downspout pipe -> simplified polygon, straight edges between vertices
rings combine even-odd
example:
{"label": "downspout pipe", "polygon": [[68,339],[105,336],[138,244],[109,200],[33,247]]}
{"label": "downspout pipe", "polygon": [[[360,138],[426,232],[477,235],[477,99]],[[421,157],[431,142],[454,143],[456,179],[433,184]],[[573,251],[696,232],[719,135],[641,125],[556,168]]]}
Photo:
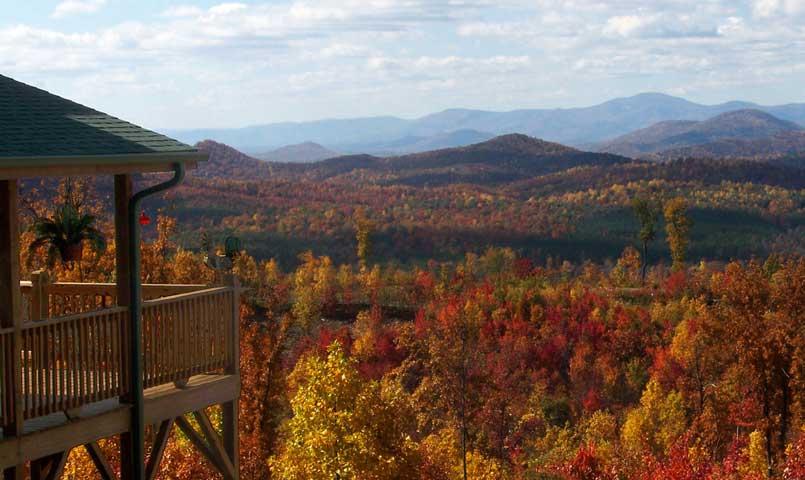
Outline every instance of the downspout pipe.
{"label": "downspout pipe", "polygon": [[185,175],[185,167],[183,163],[174,163],[173,168],[174,176],[166,182],[155,185],[134,194],[129,200],[128,219],[128,225],[131,238],[128,253],[130,267],[129,271],[131,344],[130,353],[131,376],[130,381],[131,421],[130,426],[131,444],[130,449],[131,473],[130,480],[144,480],[145,475],[144,428],[143,369],[142,346],[142,314],[141,253],[140,249],[141,235],[141,229],[137,217],[141,202],[145,198],[172,188],[181,183]]}

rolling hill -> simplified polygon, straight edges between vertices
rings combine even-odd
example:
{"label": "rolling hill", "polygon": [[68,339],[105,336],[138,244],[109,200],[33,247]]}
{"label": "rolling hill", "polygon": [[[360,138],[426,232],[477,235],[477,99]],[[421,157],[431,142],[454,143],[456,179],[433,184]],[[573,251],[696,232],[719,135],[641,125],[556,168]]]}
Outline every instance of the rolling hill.
{"label": "rolling hill", "polygon": [[381,157],[363,154],[340,156],[316,162],[304,163],[262,161],[243,153],[232,147],[209,140],[197,143],[197,148],[211,154],[209,162],[201,165],[194,175],[201,178],[215,178],[231,180],[264,180],[364,182],[421,186],[434,186],[466,183],[480,185],[498,185],[585,165],[611,165],[632,161],[616,155],[580,151],[574,148],[518,134],[510,134],[464,147],[449,148],[399,156]]}
{"label": "rolling hill", "polygon": [[379,227],[373,241],[377,254],[407,262],[423,261],[422,252],[428,252],[428,258],[453,258],[467,251],[482,252],[488,245],[509,246],[536,255],[576,259],[617,257],[626,245],[634,244],[637,227],[629,202],[637,195],[651,195],[657,198],[685,197],[691,204],[694,226],[691,255],[713,258],[747,258],[768,253],[782,239],[795,238],[805,219],[803,197],[805,173],[797,163],[752,161],[736,159],[682,159],[665,162],[638,161],[611,154],[592,153],[522,135],[506,135],[472,145],[393,157],[347,155],[309,164],[263,162],[228,146],[207,140],[197,147],[211,153],[210,161],[199,166],[162,206],[174,211],[187,227],[179,240],[189,248],[198,248],[199,232],[213,228],[212,233],[241,236],[247,249],[260,258],[275,258],[291,266],[307,250],[348,261],[354,254],[354,211],[365,208]]}
{"label": "rolling hill", "polygon": [[493,185],[514,181],[583,165],[610,165],[630,160],[615,155],[585,152],[559,144],[545,141],[519,134],[509,134],[464,147],[449,148],[408,155],[387,157],[376,157],[365,155],[338,157],[305,166],[303,176],[308,180],[321,181],[331,179],[351,181],[359,177],[386,184],[426,185],[430,186],[463,183]]}
{"label": "rolling hill", "polygon": [[696,152],[695,146],[712,145],[699,153],[703,154],[709,150],[713,150],[714,157],[720,156],[718,144],[739,142],[736,146],[742,142],[765,141],[767,147],[771,148],[775,142],[768,140],[774,136],[802,132],[803,128],[796,124],[773,116],[760,110],[744,109],[721,114],[704,121],[671,121],[661,122],[600,144],[595,150],[637,158],[664,158],[683,155],[687,150],[691,153]]}
{"label": "rolling hill", "polygon": [[256,180],[270,178],[272,174],[271,164],[257,159],[245,154],[234,148],[227,145],[210,140],[206,140],[195,144],[196,148],[203,152],[209,153],[210,157],[208,161],[200,163],[197,169],[193,170],[191,174],[196,177],[211,179],[246,180]]}
{"label": "rolling hill", "polygon": [[[201,178],[247,181],[333,182],[349,184],[407,185],[416,187],[467,184],[489,187],[522,185],[536,182],[550,190],[572,178],[571,187],[582,189],[605,178],[611,183],[661,178],[680,180],[708,179],[716,183],[722,180],[791,186],[803,184],[801,155],[805,152],[805,130],[794,130],[752,140],[729,139],[665,151],[668,160],[692,157],[702,159],[691,163],[677,163],[662,170],[632,167],[646,162],[608,153],[585,152],[571,147],[518,134],[505,135],[472,145],[398,156],[382,157],[362,154],[338,156],[320,161],[304,163],[262,161],[245,154],[229,146],[208,140],[197,144],[198,149],[210,153],[210,161],[201,165],[192,175]],[[769,164],[754,162],[735,164],[724,164],[730,159],[779,159],[776,164],[795,168],[791,170],[772,169]],[[599,179],[579,181],[577,172],[594,172]],[[718,122],[710,122],[703,131],[713,131]],[[676,124],[669,127],[661,126],[667,130],[678,128]],[[725,171],[728,165],[737,171]],[[690,122],[681,130],[688,131]]]}
{"label": "rolling hill", "polygon": [[309,163],[339,156],[340,154],[313,142],[303,142],[303,143],[285,146],[271,151],[255,154],[254,157],[266,161],[286,163]]}
{"label": "rolling hill", "polygon": [[463,129],[435,135],[430,137],[425,137],[409,145],[405,146],[401,153],[418,153],[441,149],[465,146],[483,142],[491,139],[496,136],[490,133],[469,129]]}
{"label": "rolling hill", "polygon": [[805,130],[785,131],[766,137],[755,139],[729,138],[692,146],[676,148],[662,152],[662,156],[667,159],[688,157],[703,158],[744,158],[767,159],[782,159],[790,157],[792,161],[799,160],[799,165],[805,165],[803,161],[805,157]]}

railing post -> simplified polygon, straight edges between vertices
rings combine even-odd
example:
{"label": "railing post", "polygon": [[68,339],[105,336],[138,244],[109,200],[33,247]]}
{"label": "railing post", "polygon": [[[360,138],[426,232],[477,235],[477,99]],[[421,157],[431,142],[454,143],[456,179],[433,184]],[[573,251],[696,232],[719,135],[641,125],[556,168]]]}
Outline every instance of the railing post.
{"label": "railing post", "polygon": [[240,292],[241,289],[239,280],[237,276],[233,274],[226,274],[223,278],[223,285],[232,289],[232,304],[230,305],[226,314],[229,319],[229,326],[230,332],[228,349],[230,354],[230,363],[227,369],[227,374],[235,374],[239,373],[239,334]]}
{"label": "railing post", "polygon": [[48,273],[42,270],[31,273],[31,281],[32,285],[30,298],[31,310],[30,321],[39,321],[49,318],[49,298],[47,288],[50,281]]}
{"label": "railing post", "polygon": [[[232,375],[239,375],[239,363],[240,359],[239,342],[239,333],[240,323],[239,319],[240,309],[240,282],[235,274],[228,274],[223,277],[224,285],[232,289],[232,303],[224,314],[229,318],[229,325],[230,331],[228,348],[230,361],[225,373]],[[239,438],[238,434],[239,424],[239,394],[240,384],[235,399],[222,405],[223,441],[225,449],[232,462],[235,478],[239,478]]]}

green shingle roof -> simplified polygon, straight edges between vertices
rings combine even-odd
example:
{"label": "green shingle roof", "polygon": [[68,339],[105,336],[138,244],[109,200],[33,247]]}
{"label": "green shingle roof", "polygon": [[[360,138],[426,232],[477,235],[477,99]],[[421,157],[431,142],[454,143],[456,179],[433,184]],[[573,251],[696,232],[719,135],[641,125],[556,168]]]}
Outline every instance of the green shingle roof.
{"label": "green shingle roof", "polygon": [[132,155],[153,158],[161,157],[177,159],[187,154],[196,154],[194,160],[199,160],[196,149],[173,139],[7,77],[0,74],[0,167],[16,163],[13,159],[31,159],[39,157],[61,158],[60,164],[69,163],[73,156],[78,164],[81,156],[122,156],[131,162]]}

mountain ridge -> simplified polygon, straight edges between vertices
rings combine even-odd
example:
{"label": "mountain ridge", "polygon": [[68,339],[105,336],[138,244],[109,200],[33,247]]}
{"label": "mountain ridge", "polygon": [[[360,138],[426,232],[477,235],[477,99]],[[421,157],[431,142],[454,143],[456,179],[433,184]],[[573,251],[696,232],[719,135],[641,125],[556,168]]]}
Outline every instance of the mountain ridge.
{"label": "mountain ridge", "polygon": [[207,178],[216,177],[234,180],[260,180],[353,181],[367,181],[388,184],[403,184],[415,186],[467,183],[495,185],[585,165],[609,165],[634,161],[627,158],[606,153],[584,152],[571,147],[519,134],[509,134],[471,145],[397,156],[381,157],[363,154],[341,156],[310,163],[281,163],[261,161],[240,152],[232,147],[212,141],[199,142],[196,147],[211,154],[210,161],[200,167],[198,176]]}
{"label": "mountain ridge", "polygon": [[728,140],[750,141],[764,139],[786,132],[798,132],[804,130],[798,124],[781,119],[757,109],[744,109],[723,113],[702,121],[672,121],[660,122],[645,128],[637,130],[598,145],[594,150],[638,158],[648,158],[668,156],[663,152],[689,148],[698,145],[711,144]]}
{"label": "mountain ridge", "polygon": [[303,142],[303,143],[288,145],[270,151],[254,154],[253,157],[261,160],[274,162],[301,163],[307,163],[314,162],[342,155],[315,142]]}
{"label": "mountain ridge", "polygon": [[493,134],[470,129],[461,129],[429,136],[408,136],[391,141],[379,142],[372,144],[361,144],[353,146],[347,146],[346,150],[355,153],[367,153],[379,156],[396,156],[414,153],[420,153],[438,149],[458,147],[479,143],[494,138]]}
{"label": "mountain ridge", "polygon": [[798,130],[779,133],[771,136],[757,139],[722,139],[712,142],[667,150],[661,153],[663,159],[683,158],[687,157],[704,158],[750,158],[772,160],[782,159],[792,156],[790,164],[794,165],[805,166],[802,159],[805,155],[805,130]]}
{"label": "mountain ridge", "polygon": [[468,109],[450,109],[411,119],[406,119],[389,116],[321,120],[310,122],[283,122],[232,129],[171,130],[164,132],[190,144],[206,139],[211,139],[234,146],[242,150],[252,150],[260,146],[266,149],[310,141],[321,144],[332,150],[369,153],[372,144],[392,142],[407,137],[430,137],[460,130],[474,130],[494,135],[521,133],[551,141],[577,146],[605,141],[664,120],[702,120],[729,111],[750,108],[757,109],[805,127],[805,103],[765,106],[747,102],[734,101],[713,105],[703,105],[670,95],[649,92],[628,97],[618,98],[588,107],[541,109],[521,109],[504,112]]}

